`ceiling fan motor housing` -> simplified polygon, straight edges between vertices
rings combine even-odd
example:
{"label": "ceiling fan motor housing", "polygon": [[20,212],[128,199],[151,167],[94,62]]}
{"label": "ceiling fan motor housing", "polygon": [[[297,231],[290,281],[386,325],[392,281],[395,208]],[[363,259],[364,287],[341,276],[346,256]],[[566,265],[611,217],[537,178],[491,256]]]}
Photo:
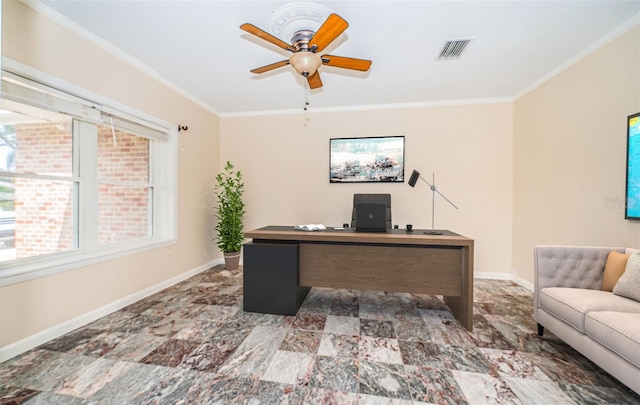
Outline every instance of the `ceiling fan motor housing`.
{"label": "ceiling fan motor housing", "polygon": [[291,40],[292,44],[296,49],[298,51],[305,50],[314,51],[309,47],[309,43],[315,33],[314,31],[308,30],[298,30],[293,36]]}
{"label": "ceiling fan motor housing", "polygon": [[314,74],[322,64],[322,60],[319,55],[315,54],[314,49],[309,47],[309,43],[316,32],[309,30],[298,30],[293,36],[291,41],[296,51],[296,53],[290,57],[290,63],[298,73],[305,77]]}

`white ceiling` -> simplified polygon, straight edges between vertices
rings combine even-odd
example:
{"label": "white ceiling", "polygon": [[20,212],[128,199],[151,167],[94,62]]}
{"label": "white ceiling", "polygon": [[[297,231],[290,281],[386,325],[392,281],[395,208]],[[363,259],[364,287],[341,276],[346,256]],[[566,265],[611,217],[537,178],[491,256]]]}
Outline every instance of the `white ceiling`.
{"label": "white ceiling", "polygon": [[[309,95],[310,108],[446,102],[451,101],[516,97],[638,21],[640,1],[521,1],[384,1],[316,1],[349,21],[350,27],[322,53],[373,60],[371,70],[365,73],[323,66],[320,70],[324,86]],[[128,60],[133,60],[211,110],[220,114],[302,109],[305,98],[304,80],[289,66],[261,75],[250,74],[251,69],[289,58],[290,54],[239,29],[240,24],[247,22],[268,31],[270,15],[280,7],[293,2],[264,0],[260,1],[112,0],[41,0],[43,4],[114,47]],[[436,61],[437,57],[446,39],[475,38],[461,59],[453,61]],[[289,43],[291,38],[280,38]]]}

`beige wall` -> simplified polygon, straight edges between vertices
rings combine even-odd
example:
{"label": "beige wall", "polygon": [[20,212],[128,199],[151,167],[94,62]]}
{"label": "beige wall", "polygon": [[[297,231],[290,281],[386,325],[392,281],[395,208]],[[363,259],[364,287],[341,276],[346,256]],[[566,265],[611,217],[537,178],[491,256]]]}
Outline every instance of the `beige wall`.
{"label": "beige wall", "polygon": [[6,346],[49,328],[210,262],[221,256],[211,241],[213,234],[212,208],[214,201],[211,189],[213,177],[218,170],[219,118],[213,114],[56,24],[19,2],[3,2],[2,41],[2,53],[15,60],[89,90],[167,121],[189,126],[188,132],[179,132],[178,217],[178,241],[176,245],[121,259],[27,282],[11,285],[0,289],[0,347]]}
{"label": "beige wall", "polygon": [[405,135],[405,175],[407,179],[413,169],[417,169],[430,181],[432,171],[436,173],[436,186],[459,207],[458,212],[440,197],[436,201],[436,227],[450,229],[476,240],[475,268],[477,272],[496,272],[509,273],[511,269],[513,112],[511,102],[501,103],[429,107],[395,108],[338,112],[303,112],[288,114],[260,115],[236,117],[230,116],[221,118],[221,161],[230,160],[242,171],[246,179],[247,229],[270,225],[291,225],[303,223],[323,223],[328,226],[337,226],[350,221],[353,193],[391,193],[393,223],[404,227],[408,222],[419,228],[431,228],[431,200],[429,187],[421,182],[413,189],[405,183],[357,184],[329,184],[329,138]]}
{"label": "beige wall", "polygon": [[640,247],[640,222],[624,220],[626,129],[626,117],[640,111],[640,27],[636,27],[583,59],[515,102],[514,165],[514,227],[513,256],[515,274],[533,283],[533,247],[537,244],[560,244]]}

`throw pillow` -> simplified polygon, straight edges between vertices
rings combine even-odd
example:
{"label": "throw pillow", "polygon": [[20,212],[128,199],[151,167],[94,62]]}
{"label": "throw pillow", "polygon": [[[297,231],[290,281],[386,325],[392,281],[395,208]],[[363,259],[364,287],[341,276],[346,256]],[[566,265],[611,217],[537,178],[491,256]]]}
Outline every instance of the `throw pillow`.
{"label": "throw pillow", "polygon": [[613,289],[614,294],[632,299],[640,302],[640,253],[634,253],[629,258],[624,272]]}
{"label": "throw pillow", "polygon": [[601,290],[611,292],[621,276],[624,272],[630,255],[612,251],[608,255],[604,270]]}

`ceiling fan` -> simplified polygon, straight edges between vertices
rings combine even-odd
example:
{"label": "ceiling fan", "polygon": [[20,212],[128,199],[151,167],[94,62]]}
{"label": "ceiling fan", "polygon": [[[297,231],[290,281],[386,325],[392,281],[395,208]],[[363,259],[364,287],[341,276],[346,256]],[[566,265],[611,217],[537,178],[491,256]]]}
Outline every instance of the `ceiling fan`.
{"label": "ceiling fan", "polygon": [[293,66],[297,73],[305,77],[311,89],[322,88],[322,82],[317,68],[323,65],[361,71],[367,71],[370,67],[372,62],[368,60],[346,57],[325,54],[321,56],[317,55],[339,36],[348,26],[348,22],[336,14],[332,12],[316,32],[308,29],[302,29],[295,32],[292,38],[292,44],[289,44],[249,23],[242,24],[240,28],[245,31],[294,54],[288,59],[251,70],[252,73],[260,74],[288,65]]}

